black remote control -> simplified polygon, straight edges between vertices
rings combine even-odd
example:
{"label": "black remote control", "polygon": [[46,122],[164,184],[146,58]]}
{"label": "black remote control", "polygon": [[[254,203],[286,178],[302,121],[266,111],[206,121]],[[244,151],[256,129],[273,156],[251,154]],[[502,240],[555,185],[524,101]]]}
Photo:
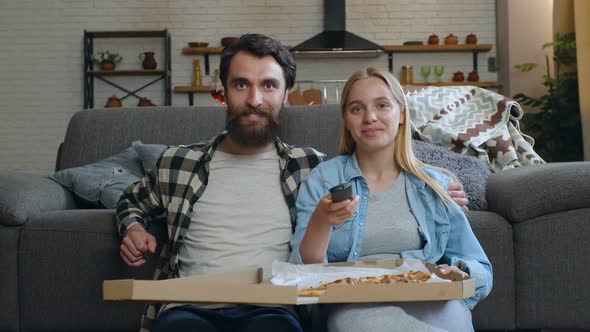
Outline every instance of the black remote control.
{"label": "black remote control", "polygon": [[343,201],[347,199],[352,199],[352,185],[349,183],[345,183],[336,186],[330,189],[331,197],[332,195],[332,200],[334,203]]}

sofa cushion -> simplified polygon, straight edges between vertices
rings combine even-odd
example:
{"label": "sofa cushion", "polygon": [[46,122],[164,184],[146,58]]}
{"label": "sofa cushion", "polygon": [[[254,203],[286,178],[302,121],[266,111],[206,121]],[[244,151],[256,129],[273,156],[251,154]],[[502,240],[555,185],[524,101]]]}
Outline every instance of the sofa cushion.
{"label": "sofa cushion", "polygon": [[144,144],[140,141],[133,141],[132,145],[142,162],[143,169],[146,173],[155,167],[158,160],[163,153],[169,146],[161,144]]}
{"label": "sofa cushion", "polygon": [[19,331],[19,301],[18,297],[19,291],[18,264],[18,247],[20,236],[20,228],[16,227],[9,227],[0,225],[0,266],[2,266],[2,272],[0,276],[0,304],[1,309],[0,312],[0,331]]}
{"label": "sofa cushion", "polygon": [[[587,313],[590,306],[590,285],[588,281],[588,266],[590,266],[590,246],[587,241],[590,236],[589,218],[590,208],[581,208],[543,215],[523,222],[513,224],[516,274],[515,284],[516,294],[516,318],[518,327],[524,329],[535,329],[541,327],[548,329],[587,331],[590,326],[590,317]],[[551,201],[545,201],[547,205],[551,205]]]}
{"label": "sofa cushion", "polygon": [[541,216],[577,209],[590,208],[590,161],[578,162],[551,163],[517,168],[504,171],[490,176],[487,194],[490,210],[503,216],[512,223],[526,222]]}
{"label": "sofa cushion", "polygon": [[61,169],[83,166],[109,157],[131,145],[133,141],[140,140],[144,143],[152,143],[176,145],[198,142],[219,133],[224,129],[226,116],[225,107],[216,106],[176,107],[163,106],[161,107],[131,107],[85,110],[76,112],[70,120],[64,140],[62,152],[58,164]]}
{"label": "sofa cushion", "polygon": [[488,297],[476,305],[472,312],[473,323],[476,330],[514,330],[515,326],[515,288],[514,281],[516,277],[514,261],[513,231],[510,223],[498,214],[486,211],[468,211],[467,216],[474,233],[481,244],[493,267],[493,287]]}
{"label": "sofa cushion", "polygon": [[0,176],[0,218],[0,225],[13,226],[17,226],[26,223],[29,218],[37,214],[49,211],[56,211],[76,208],[76,203],[73,195],[62,186],[44,176],[36,175],[27,173],[7,172],[3,172]]}
{"label": "sofa cushion", "polygon": [[116,155],[92,164],[87,165],[50,173],[49,177],[65,187],[83,200],[100,207],[113,208],[115,207],[124,189],[133,183],[137,182],[143,175],[143,169],[140,158],[134,148],[131,146],[120,153]]}
{"label": "sofa cushion", "polygon": [[[19,289],[18,293],[21,313],[21,331],[137,331],[145,304],[140,303],[104,302],[102,298],[102,284],[104,280],[121,279],[152,279],[158,255],[149,255],[146,264],[138,268],[128,267],[119,256],[120,239],[117,234],[115,223],[116,218],[113,210],[73,210],[50,212],[33,217],[22,228],[18,251]],[[8,307],[2,310],[10,312],[12,308]],[[157,246],[161,249],[161,241]]]}
{"label": "sofa cushion", "polygon": [[420,141],[414,140],[413,147],[417,158],[426,163],[435,166],[444,168],[456,175],[462,184],[467,195],[469,202],[468,206],[470,210],[486,210],[488,206],[486,198],[486,189],[487,179],[491,173],[489,165],[485,162],[475,157],[456,153],[434,144]]}

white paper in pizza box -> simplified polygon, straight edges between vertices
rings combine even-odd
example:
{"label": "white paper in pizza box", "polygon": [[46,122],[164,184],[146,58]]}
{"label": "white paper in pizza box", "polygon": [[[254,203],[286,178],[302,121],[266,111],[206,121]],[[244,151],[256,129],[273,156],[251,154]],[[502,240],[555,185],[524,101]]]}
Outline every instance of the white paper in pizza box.
{"label": "white paper in pizza box", "polygon": [[422,261],[416,260],[402,260],[395,263],[401,263],[391,268],[382,267],[339,266],[320,264],[301,265],[275,261],[272,266],[272,276],[271,283],[275,285],[288,286],[296,286],[299,290],[318,287],[323,284],[327,284],[340,279],[348,278],[379,277],[385,275],[391,275],[404,274],[411,271],[419,271],[431,274],[431,278],[426,282],[450,282],[450,280],[440,278],[430,271]]}
{"label": "white paper in pizza box", "polygon": [[[406,261],[399,259],[385,260],[305,265],[296,265],[285,263],[274,263],[275,269],[274,273],[268,269],[264,271],[260,268],[231,272],[227,272],[165,280],[106,280],[103,284],[103,300],[108,301],[129,301],[171,303],[200,303],[205,302],[232,303],[271,304],[347,303],[370,302],[412,301],[444,300],[466,298],[474,295],[475,285],[474,278],[460,281],[398,284],[376,284],[330,285],[321,297],[298,297],[297,290],[342,278],[351,277],[403,273],[404,269],[419,270],[424,268],[433,274],[434,265],[427,263]],[[349,271],[342,275],[339,270],[333,271],[334,267],[346,267]],[[279,276],[275,281],[282,280],[283,285],[273,285],[270,280]],[[305,271],[294,277],[289,275],[294,271]],[[321,276],[324,272],[328,272],[329,277]],[[314,276],[314,270],[322,272]],[[297,282],[292,280],[301,280],[301,285]]]}
{"label": "white paper in pizza box", "polygon": [[419,271],[431,273],[431,278],[425,283],[379,284],[328,285],[327,290],[319,297],[299,297],[299,303],[351,303],[374,302],[446,300],[466,298],[474,295],[475,283],[474,279],[452,281],[439,278],[435,273],[435,266],[429,263],[416,260],[392,259],[388,260],[366,261],[326,264],[298,265],[275,262],[273,266],[273,277],[272,282],[276,284],[293,285],[300,289],[313,288],[340,279],[348,277],[356,278],[370,276],[378,277],[385,274],[399,274],[411,271]]}

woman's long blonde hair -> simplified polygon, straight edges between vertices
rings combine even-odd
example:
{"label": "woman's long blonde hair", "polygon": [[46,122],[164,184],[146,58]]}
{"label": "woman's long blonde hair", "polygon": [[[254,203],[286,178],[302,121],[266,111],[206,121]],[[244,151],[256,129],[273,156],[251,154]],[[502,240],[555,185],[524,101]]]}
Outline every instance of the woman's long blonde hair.
{"label": "woman's long blonde hair", "polygon": [[[382,80],[388,85],[392,92],[394,97],[398,104],[403,121],[400,125],[394,142],[395,146],[394,159],[401,169],[414,175],[423,181],[429,186],[446,202],[452,202],[452,200],[441,186],[421,168],[425,166],[439,170],[450,176],[453,180],[458,181],[454,175],[445,169],[426,164],[418,160],[415,156],[412,146],[412,138],[410,118],[408,110],[408,104],[402,87],[397,79],[388,71],[371,67],[355,71],[348,80],[343,89],[341,103],[341,111],[342,121],[344,121],[344,114],[346,111],[346,104],[351,88],[355,82],[372,77],[378,78]],[[356,150],[356,144],[349,130],[343,125],[339,149],[339,153],[345,155],[351,155]]]}

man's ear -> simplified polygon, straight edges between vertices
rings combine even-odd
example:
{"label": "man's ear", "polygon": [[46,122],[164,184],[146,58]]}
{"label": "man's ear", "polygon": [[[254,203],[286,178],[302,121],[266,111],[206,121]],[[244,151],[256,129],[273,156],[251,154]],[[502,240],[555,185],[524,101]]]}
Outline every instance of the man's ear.
{"label": "man's ear", "polygon": [[283,101],[283,105],[287,102],[288,98],[288,91],[289,93],[288,89],[286,89],[284,95]]}

